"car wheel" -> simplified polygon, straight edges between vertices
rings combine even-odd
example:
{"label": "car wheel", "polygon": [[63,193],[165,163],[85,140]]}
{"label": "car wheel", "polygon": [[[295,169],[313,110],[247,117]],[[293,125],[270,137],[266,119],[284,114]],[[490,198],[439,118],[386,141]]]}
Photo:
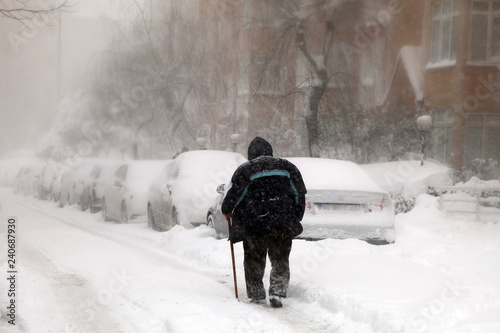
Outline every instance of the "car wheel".
{"label": "car wheel", "polygon": [[96,213],[98,212],[98,208],[94,205],[94,200],[90,195],[89,200],[89,208],[91,213]]}
{"label": "car wheel", "polygon": [[106,201],[103,197],[102,202],[102,217],[105,222],[109,222],[110,220],[107,215],[107,210]]}
{"label": "car wheel", "polygon": [[87,211],[85,210],[89,209],[90,203],[89,197],[86,195],[82,195],[80,202],[81,210],[83,211]]}
{"label": "car wheel", "polygon": [[121,207],[121,212],[120,223],[128,223],[128,214],[126,205],[125,201],[123,201]]}
{"label": "car wheel", "polygon": [[172,208],[172,227],[179,224],[179,219],[177,210],[175,206],[173,207]]}
{"label": "car wheel", "polygon": [[212,214],[210,212],[207,217],[207,226],[213,229],[215,228],[214,223],[214,218]]}
{"label": "car wheel", "polygon": [[147,212],[148,222],[148,227],[149,227],[154,230],[157,230],[158,232],[158,229],[155,222],[154,217],[152,206],[149,203]]}

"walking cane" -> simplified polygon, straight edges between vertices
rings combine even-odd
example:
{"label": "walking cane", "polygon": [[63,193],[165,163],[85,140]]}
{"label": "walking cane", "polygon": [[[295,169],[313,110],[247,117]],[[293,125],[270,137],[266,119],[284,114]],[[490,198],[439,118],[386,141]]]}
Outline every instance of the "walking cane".
{"label": "walking cane", "polygon": [[[234,280],[235,296],[238,301],[239,301],[237,285],[236,270],[235,264],[234,249],[233,244],[230,240],[230,245],[232,261],[233,275]],[[229,217],[225,215],[225,217],[228,223],[228,228],[230,234],[231,226],[231,222]]]}

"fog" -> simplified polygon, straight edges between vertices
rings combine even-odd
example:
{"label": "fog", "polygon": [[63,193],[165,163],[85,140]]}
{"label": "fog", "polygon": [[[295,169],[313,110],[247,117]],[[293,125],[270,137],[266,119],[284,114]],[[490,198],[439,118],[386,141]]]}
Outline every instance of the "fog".
{"label": "fog", "polygon": [[[0,156],[22,149],[34,149],[38,141],[50,128],[56,115],[58,100],[83,84],[88,70],[96,56],[106,48],[110,38],[109,27],[118,18],[119,6],[117,1],[88,0],[80,1],[71,0],[64,11],[44,17],[25,20],[24,24],[0,15]],[[31,1],[32,7],[36,6],[37,1]]]}
{"label": "fog", "polygon": [[[474,18],[479,20],[496,11],[490,1],[482,10],[479,2],[451,0],[432,6],[433,1],[369,0],[188,0],[127,0],[87,1],[68,0],[64,10],[20,22],[0,15],[0,157],[21,149],[31,149],[41,158],[62,161],[76,154],[82,157],[153,159],[170,158],[185,149],[233,150],[243,154],[252,137],[261,136],[270,141],[279,156],[311,156],[348,160],[361,164],[395,160],[417,155],[429,157],[456,168],[498,178],[498,140],[500,136],[497,93],[498,59],[495,37],[488,31],[496,29],[496,21],[490,19],[487,31],[480,23],[460,20],[478,9],[482,14]],[[30,0],[28,4],[59,3],[65,0]],[[3,0],[0,7],[22,1]],[[425,126],[417,126],[417,119],[428,119]]]}
{"label": "fog", "polygon": [[[500,332],[500,0],[0,0],[0,254],[0,332],[232,332],[236,331],[297,332]],[[266,304],[249,304],[243,292],[238,303],[232,292],[244,291],[244,249],[239,242],[229,249],[226,237],[231,224],[220,209],[231,183],[247,185],[236,209],[252,210],[250,182],[263,175],[264,188],[278,178],[290,177],[290,193],[304,193],[295,169],[277,170],[284,158],[299,169],[308,197],[282,201],[303,204],[278,208],[280,193],[269,201],[278,213],[304,210],[302,239],[294,239],[289,296],[281,310],[271,311]],[[252,176],[243,169],[243,180],[230,178],[247,159],[248,143],[258,135],[270,142],[276,163],[257,158],[246,164],[263,169]],[[41,15],[18,7],[39,8],[64,3],[64,8]],[[264,282],[270,281],[268,265]]]}

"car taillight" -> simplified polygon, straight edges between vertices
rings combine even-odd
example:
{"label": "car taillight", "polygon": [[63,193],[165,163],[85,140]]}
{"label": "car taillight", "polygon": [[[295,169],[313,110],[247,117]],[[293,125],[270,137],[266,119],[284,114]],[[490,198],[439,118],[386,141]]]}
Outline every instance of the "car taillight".
{"label": "car taillight", "polygon": [[371,212],[382,211],[391,207],[392,206],[392,202],[390,198],[384,198],[382,199],[378,199],[374,200],[369,204],[368,209]]}
{"label": "car taillight", "polygon": [[306,198],[305,200],[306,204],[306,208],[304,209],[308,210],[311,210],[312,206],[309,200]]}

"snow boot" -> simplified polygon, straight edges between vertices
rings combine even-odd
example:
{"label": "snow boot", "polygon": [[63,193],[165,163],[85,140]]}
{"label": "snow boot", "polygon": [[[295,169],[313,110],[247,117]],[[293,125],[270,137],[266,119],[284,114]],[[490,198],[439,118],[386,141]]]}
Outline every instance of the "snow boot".
{"label": "snow boot", "polygon": [[279,308],[283,306],[281,301],[281,297],[276,295],[271,295],[269,298],[271,306],[274,308]]}
{"label": "snow boot", "polygon": [[265,298],[263,299],[252,299],[251,298],[250,303],[259,304],[266,304],[266,300]]}

